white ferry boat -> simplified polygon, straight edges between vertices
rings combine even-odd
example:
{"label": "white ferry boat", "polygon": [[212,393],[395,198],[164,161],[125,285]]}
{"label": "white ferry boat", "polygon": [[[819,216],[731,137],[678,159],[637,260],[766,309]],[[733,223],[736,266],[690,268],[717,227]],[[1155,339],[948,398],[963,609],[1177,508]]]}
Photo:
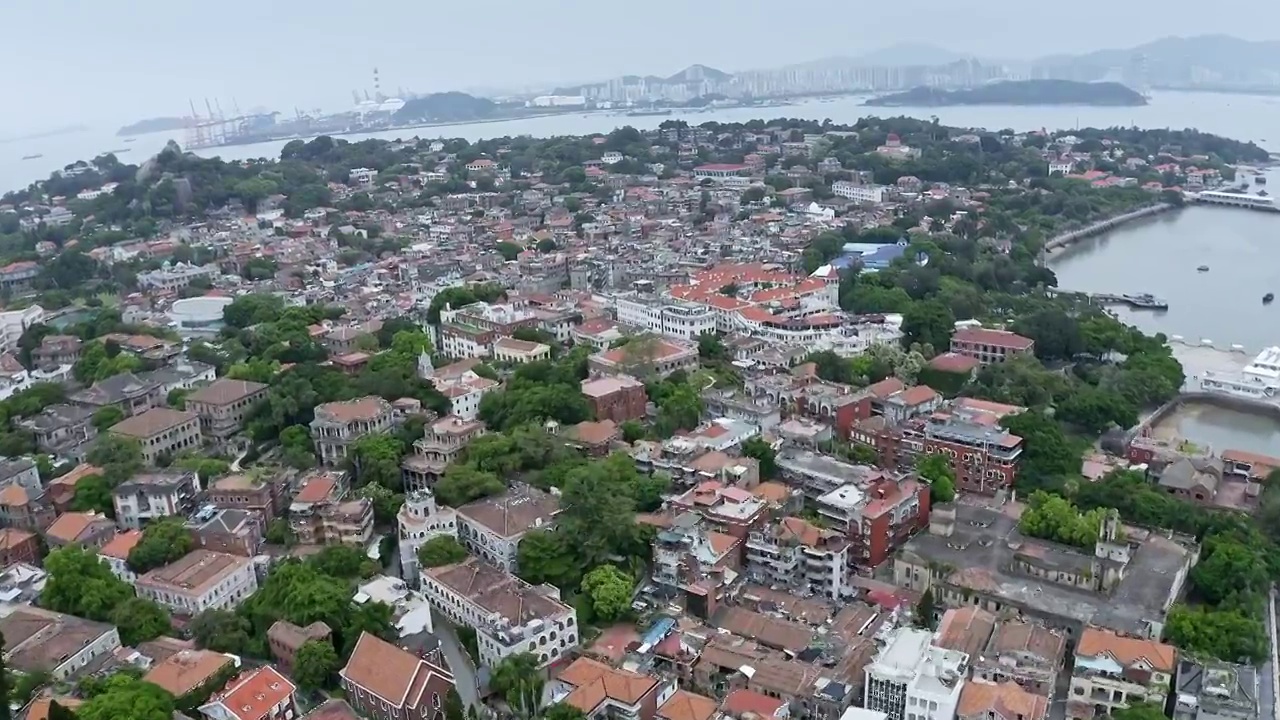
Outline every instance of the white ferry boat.
{"label": "white ferry boat", "polygon": [[1239,372],[1223,373],[1208,371],[1204,372],[1200,383],[1202,391],[1246,399],[1273,402],[1280,402],[1280,346],[1273,346],[1265,349],[1248,365]]}

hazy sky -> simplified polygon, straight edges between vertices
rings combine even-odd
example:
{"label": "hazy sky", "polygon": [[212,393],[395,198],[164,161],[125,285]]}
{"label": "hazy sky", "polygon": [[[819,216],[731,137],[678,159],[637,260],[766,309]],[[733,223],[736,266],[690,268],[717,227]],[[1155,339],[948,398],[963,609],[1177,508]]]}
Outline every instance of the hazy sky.
{"label": "hazy sky", "polygon": [[811,0],[801,3],[754,0],[347,0],[0,0],[0,65],[6,68],[0,131],[12,132],[74,123],[117,124],[150,116],[188,114],[188,100],[218,99],[228,112],[234,98],[242,110],[261,105],[280,110],[347,107],[352,89],[372,90],[372,67],[380,68],[384,92],[401,87],[421,93],[477,86],[508,87],[601,79],[623,73],[669,74],[696,62],[732,71],[862,53],[898,43],[930,43],[967,53],[1013,58],[1131,46],[1163,36],[1226,33],[1256,40],[1280,38],[1280,3],[1250,2],[1246,15],[1207,11],[1204,3],[1187,0],[1079,0],[1061,6],[1028,4],[1025,0],[984,0],[968,3],[945,0]]}

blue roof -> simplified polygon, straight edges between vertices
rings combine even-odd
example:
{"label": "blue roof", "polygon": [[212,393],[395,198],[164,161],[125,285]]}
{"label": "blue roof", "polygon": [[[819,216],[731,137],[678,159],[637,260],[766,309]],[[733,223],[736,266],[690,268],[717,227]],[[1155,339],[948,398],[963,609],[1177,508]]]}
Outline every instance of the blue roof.
{"label": "blue roof", "polygon": [[664,616],[656,619],[645,633],[642,639],[642,643],[650,645],[655,645],[665,637],[676,625],[675,619]]}

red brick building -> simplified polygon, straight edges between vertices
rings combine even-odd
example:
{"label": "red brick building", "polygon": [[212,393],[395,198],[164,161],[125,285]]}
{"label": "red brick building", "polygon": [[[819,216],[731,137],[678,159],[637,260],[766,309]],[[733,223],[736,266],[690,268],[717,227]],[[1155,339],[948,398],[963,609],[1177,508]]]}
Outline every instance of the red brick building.
{"label": "red brick building", "polygon": [[1022,439],[999,426],[999,420],[1006,415],[1021,412],[1024,408],[968,398],[958,398],[949,405],[926,416],[912,418],[898,425],[889,425],[884,417],[877,417],[860,424],[853,432],[853,441],[875,447],[881,467],[903,470],[913,468],[920,454],[941,454],[949,459],[958,491],[989,495],[1013,485],[1017,472],[1017,463],[1022,451]]}
{"label": "red brick building", "polygon": [[952,335],[950,347],[951,352],[978,360],[982,364],[1001,362],[1011,357],[1032,354],[1034,347],[1034,340],[1009,331],[980,328],[961,328]]}
{"label": "red brick building", "polygon": [[648,400],[643,382],[626,375],[614,375],[585,380],[581,384],[581,391],[591,406],[597,421],[610,420],[619,425],[629,420],[644,419]]}
{"label": "red brick building", "polygon": [[5,528],[0,531],[0,568],[16,563],[38,564],[39,556],[39,542],[38,537],[35,533],[15,528]]}

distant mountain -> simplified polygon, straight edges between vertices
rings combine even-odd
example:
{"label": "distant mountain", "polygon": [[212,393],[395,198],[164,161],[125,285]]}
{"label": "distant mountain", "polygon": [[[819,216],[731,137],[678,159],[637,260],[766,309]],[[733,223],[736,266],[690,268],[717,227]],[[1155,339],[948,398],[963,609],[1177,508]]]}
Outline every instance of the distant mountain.
{"label": "distant mountain", "polygon": [[967,105],[1070,105],[1105,106],[1137,106],[1147,104],[1144,96],[1118,83],[1085,83],[1062,80],[1030,80],[999,82],[972,89],[950,90],[927,87],[918,87],[908,91],[869,99],[864,105],[886,107],[933,107]]}
{"label": "distant mountain", "polygon": [[156,117],[142,120],[122,127],[116,132],[116,136],[134,136],[158,132],[167,132],[184,128],[187,124],[187,119],[179,117]]}
{"label": "distant mountain", "polygon": [[1119,70],[1127,76],[1142,76],[1149,85],[1173,87],[1213,86],[1230,87],[1280,87],[1280,41],[1249,41],[1225,35],[1204,35],[1192,37],[1168,37],[1127,49],[1108,49],[1077,55],[1055,55],[1033,61],[1033,72],[1037,75],[1084,81],[1102,79]]}
{"label": "distant mountain", "polygon": [[444,92],[431,94],[413,98],[407,101],[404,106],[394,113],[393,120],[397,123],[428,122],[458,122],[485,119],[494,115],[498,105],[491,100],[459,92]]}
{"label": "distant mountain", "polygon": [[700,64],[695,64],[665,79],[666,84],[681,84],[696,83],[705,81],[716,82],[723,82],[733,78],[732,74]]}

